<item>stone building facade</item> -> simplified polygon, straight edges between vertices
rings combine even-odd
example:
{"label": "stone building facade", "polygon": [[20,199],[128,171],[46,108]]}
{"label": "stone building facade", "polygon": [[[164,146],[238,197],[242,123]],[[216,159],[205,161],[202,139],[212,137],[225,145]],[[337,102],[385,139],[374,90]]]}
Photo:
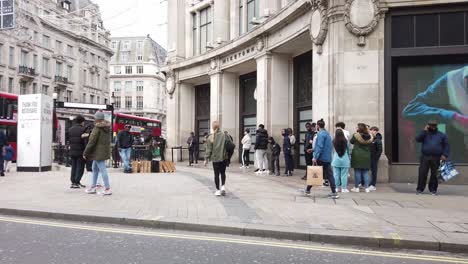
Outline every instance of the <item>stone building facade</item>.
{"label": "stone building facade", "polygon": [[[109,104],[109,77],[108,64],[113,53],[109,46],[110,33],[104,27],[100,17],[99,6],[88,0],[16,0],[15,5],[15,28],[0,30],[0,91],[5,92],[19,94],[41,93],[52,96],[55,92],[59,101],[80,103]],[[67,120],[73,113],[57,109],[57,117]]]}
{"label": "stone building facade", "polygon": [[[384,154],[381,159],[379,181],[416,182],[419,148],[414,139],[429,118],[439,120],[439,128],[448,134],[452,147],[451,156],[464,176],[468,173],[468,131],[466,121],[468,114],[468,91],[464,85],[464,68],[468,63],[468,3],[460,0],[435,1],[395,0],[270,0],[193,1],[175,0],[169,2],[168,64],[164,69],[167,74],[168,111],[167,116],[169,145],[182,146],[191,130],[200,136],[209,129],[210,121],[220,120],[222,129],[232,134],[239,147],[243,129],[248,128],[254,133],[257,124],[263,124],[273,137],[280,139],[281,128],[292,127],[297,138],[303,139],[304,123],[324,118],[328,130],[334,132],[334,124],[339,121],[346,122],[348,130],[354,131],[358,122],[379,127],[384,139]],[[304,165],[302,153],[303,147],[301,141],[295,154],[296,166]],[[468,183],[468,177],[458,177],[455,183]]]}
{"label": "stone building facade", "polygon": [[148,36],[144,37],[120,37],[111,39],[111,49],[115,52],[110,63],[110,89],[114,96],[115,104],[115,110],[122,113],[160,120],[162,125],[162,134],[166,136],[166,107],[165,84],[165,78],[160,69],[166,59],[166,50]]}

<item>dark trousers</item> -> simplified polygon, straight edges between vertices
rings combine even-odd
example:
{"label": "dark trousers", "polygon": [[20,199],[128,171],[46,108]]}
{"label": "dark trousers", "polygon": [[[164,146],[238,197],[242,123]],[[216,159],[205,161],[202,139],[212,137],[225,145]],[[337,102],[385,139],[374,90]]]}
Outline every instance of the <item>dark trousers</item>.
{"label": "dark trousers", "polygon": [[[306,151],[305,155],[304,159],[305,158],[306,167],[307,166],[312,166],[313,153],[307,153]],[[307,172],[306,170],[305,177],[307,177]]]}
{"label": "dark trousers", "polygon": [[[336,187],[335,180],[334,178],[332,169],[331,164],[330,162],[323,162],[319,160],[318,162],[317,160],[317,165],[323,167],[323,178],[328,180],[330,185],[331,190],[334,194],[336,191]],[[310,191],[312,187],[313,186],[308,185],[307,187],[307,191]]]}
{"label": "dark trousers", "polygon": [[214,176],[215,185],[217,190],[221,189],[220,188],[219,176],[221,176],[221,181],[222,185],[225,185],[226,177],[226,163],[224,162],[213,162]]}
{"label": "dark trousers", "polygon": [[194,163],[194,159],[195,159],[194,155],[195,153],[194,149],[189,148],[189,164],[192,165],[190,164]]}
{"label": "dark trousers", "polygon": [[70,179],[72,184],[80,184],[81,179],[83,175],[85,166],[85,160],[81,157],[71,157],[71,175]]}
{"label": "dark trousers", "polygon": [[163,149],[160,149],[160,154],[162,162],[163,161],[165,161],[165,148],[161,148]]}
{"label": "dark trousers", "polygon": [[[0,173],[4,173],[4,159],[2,151],[1,151],[0,152]],[[0,151],[3,147],[1,147],[0,145]]]}
{"label": "dark trousers", "polygon": [[291,154],[285,154],[284,157],[285,161],[285,165],[286,169],[285,169],[286,174],[294,172],[293,171],[293,166],[294,168],[293,162],[293,158]]}
{"label": "dark trousers", "polygon": [[440,159],[436,157],[426,156],[422,156],[420,160],[418,183],[417,191],[423,192],[426,186],[428,172],[431,171],[431,173],[428,187],[430,192],[437,192],[438,185],[438,181],[437,177],[438,173],[438,169],[440,165]]}
{"label": "dark trousers", "polygon": [[242,165],[245,166],[249,166],[250,162],[250,149],[243,149],[242,152]]}
{"label": "dark trousers", "polygon": [[375,187],[377,182],[378,168],[378,164],[380,157],[371,157],[371,176],[370,185],[374,186]]}
{"label": "dark trousers", "polygon": [[198,164],[199,156],[199,150],[197,149],[195,149],[194,152],[193,156],[194,154],[194,161],[197,165]]}
{"label": "dark trousers", "polygon": [[[275,173],[275,170],[278,175],[281,173],[280,172],[280,167],[279,156],[273,156],[272,154],[272,157],[270,161],[270,173]],[[275,169],[276,166],[276,171]]]}

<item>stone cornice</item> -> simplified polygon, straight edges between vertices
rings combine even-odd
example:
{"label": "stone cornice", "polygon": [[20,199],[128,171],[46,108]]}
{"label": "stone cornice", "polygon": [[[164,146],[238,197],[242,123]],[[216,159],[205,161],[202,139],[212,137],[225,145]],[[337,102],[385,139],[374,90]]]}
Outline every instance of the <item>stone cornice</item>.
{"label": "stone cornice", "polygon": [[[218,57],[224,57],[231,53],[234,53],[247,47],[248,46],[256,43],[258,38],[267,35],[271,32],[274,32],[288,25],[289,23],[310,10],[311,6],[309,0],[298,0],[280,11],[276,14],[268,18],[265,22],[253,29],[249,32],[217,47],[207,53],[172,63],[162,68],[163,71],[168,71],[169,69],[176,70],[180,70],[204,63],[209,63],[211,59]],[[267,43],[265,43],[265,49],[268,49]]]}

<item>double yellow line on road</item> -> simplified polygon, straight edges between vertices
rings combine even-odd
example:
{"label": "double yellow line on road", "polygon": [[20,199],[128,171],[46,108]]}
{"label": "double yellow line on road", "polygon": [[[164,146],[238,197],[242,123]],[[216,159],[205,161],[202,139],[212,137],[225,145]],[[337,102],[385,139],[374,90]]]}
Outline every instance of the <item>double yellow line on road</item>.
{"label": "double yellow line on road", "polygon": [[28,219],[8,217],[0,217],[0,222],[18,223],[70,229],[120,234],[146,236],[153,237],[204,241],[228,243],[244,245],[251,245],[291,249],[333,253],[359,255],[381,257],[432,262],[453,263],[468,264],[468,259],[464,258],[457,258],[429,255],[423,255],[396,253],[392,253],[379,251],[363,250],[335,247],[315,246],[303,244],[272,242],[257,240],[239,239],[223,237],[217,237],[168,233],[119,228],[112,228],[79,224],[62,223],[49,221],[44,221]]}

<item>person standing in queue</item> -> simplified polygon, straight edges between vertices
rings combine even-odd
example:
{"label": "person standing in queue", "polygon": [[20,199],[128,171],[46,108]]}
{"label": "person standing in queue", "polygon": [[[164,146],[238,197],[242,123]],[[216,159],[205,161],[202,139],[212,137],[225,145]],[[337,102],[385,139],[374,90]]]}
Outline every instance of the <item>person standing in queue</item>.
{"label": "person standing in queue", "polygon": [[[214,175],[214,180],[216,189],[215,196],[225,195],[226,191],[225,187],[226,177],[226,162],[228,158],[227,152],[225,148],[225,145],[227,138],[220,128],[218,121],[214,121],[212,124],[213,133],[208,137],[206,144],[206,148],[204,165],[207,166],[208,161],[211,161],[213,165]],[[221,178],[221,187],[220,184],[220,176]]]}
{"label": "person standing in queue", "polygon": [[85,148],[85,142],[84,135],[85,129],[84,125],[85,119],[83,116],[79,115],[74,119],[75,123],[69,130],[69,139],[70,149],[69,153],[71,160],[71,174],[70,181],[71,179],[71,184],[70,188],[76,189],[79,188],[83,188],[86,187],[80,183],[81,179],[83,175],[85,166],[85,161],[83,158],[83,152]]}
{"label": "person standing in queue", "polygon": [[[315,134],[315,125],[313,128],[311,123],[307,122],[305,126],[306,128],[306,132],[304,142],[304,155],[306,166],[312,166],[313,152],[313,141]],[[307,179],[307,171],[306,174],[300,179],[305,180]]]}
{"label": "person standing in queue", "polygon": [[197,163],[196,156],[196,152],[198,148],[198,141],[196,137],[194,132],[191,132],[189,137],[187,140],[187,142],[189,150],[189,166],[193,166],[192,165],[194,162]]}
{"label": "person standing in queue", "polygon": [[116,142],[117,148],[123,163],[124,167],[124,173],[132,173],[132,169],[130,160],[131,158],[131,154],[132,148],[134,141],[133,135],[130,132],[131,126],[127,124],[126,126],[125,124],[124,130],[122,130],[118,133]]}

